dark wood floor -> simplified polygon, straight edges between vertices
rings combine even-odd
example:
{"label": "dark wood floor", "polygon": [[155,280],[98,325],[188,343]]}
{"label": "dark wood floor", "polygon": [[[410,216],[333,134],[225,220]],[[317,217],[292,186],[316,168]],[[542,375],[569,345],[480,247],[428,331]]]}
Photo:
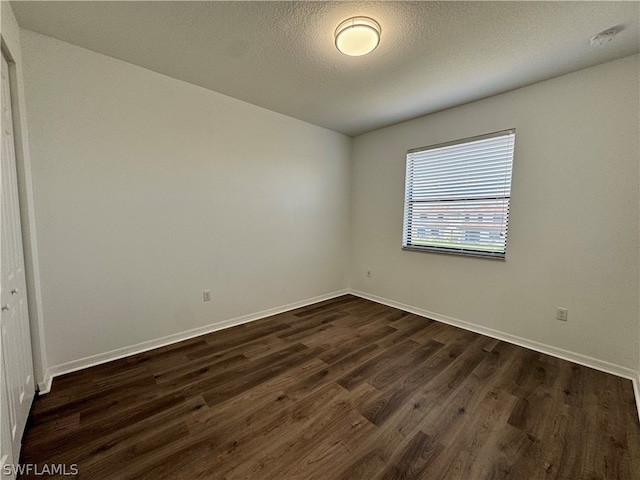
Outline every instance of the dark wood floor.
{"label": "dark wood floor", "polygon": [[640,427],[630,381],[351,296],[346,296],[57,378],[50,393],[36,400],[23,448],[22,462],[43,464],[77,464],[81,479],[253,479],[257,480],[410,479],[512,479],[525,480],[548,479],[640,479]]}

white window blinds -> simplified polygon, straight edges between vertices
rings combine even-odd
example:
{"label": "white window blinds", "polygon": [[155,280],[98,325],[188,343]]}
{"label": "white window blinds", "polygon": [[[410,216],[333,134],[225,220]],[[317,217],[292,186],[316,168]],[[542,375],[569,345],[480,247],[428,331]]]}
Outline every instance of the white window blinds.
{"label": "white window blinds", "polygon": [[477,137],[411,150],[407,154],[403,248],[505,258],[511,183],[515,130],[507,130]]}

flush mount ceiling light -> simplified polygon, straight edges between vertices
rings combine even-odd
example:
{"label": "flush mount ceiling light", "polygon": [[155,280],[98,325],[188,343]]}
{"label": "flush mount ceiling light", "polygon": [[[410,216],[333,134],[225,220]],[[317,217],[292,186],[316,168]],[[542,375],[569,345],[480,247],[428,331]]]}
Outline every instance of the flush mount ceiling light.
{"label": "flush mount ceiling light", "polygon": [[380,41],[381,27],[375,20],[367,17],[352,17],[342,22],[337,28],[335,32],[335,44],[338,50],[346,55],[353,56],[361,56],[369,53],[376,49]]}

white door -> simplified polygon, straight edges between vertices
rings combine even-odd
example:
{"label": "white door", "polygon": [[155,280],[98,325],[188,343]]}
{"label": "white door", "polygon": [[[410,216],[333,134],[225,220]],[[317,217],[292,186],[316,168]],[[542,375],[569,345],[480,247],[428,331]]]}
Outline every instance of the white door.
{"label": "white door", "polygon": [[[8,407],[6,385],[4,379],[5,372],[4,368],[3,357],[4,356],[0,355],[0,428],[0,458],[0,480],[14,480],[15,476],[13,452],[13,447],[11,439],[10,428],[5,428],[10,425],[9,415],[7,405]],[[2,337],[0,334],[0,352],[2,352]]]}
{"label": "white door", "polygon": [[[12,463],[17,465],[22,437],[30,408],[35,393],[26,291],[26,287],[17,180],[9,74],[8,64],[3,56],[1,72],[1,119],[0,128],[2,132],[1,143],[0,199],[1,203],[0,218],[1,227],[0,236],[0,300],[1,312],[0,319],[1,343],[4,371],[0,373],[4,384],[0,383],[0,388],[6,388],[6,407],[9,424],[2,426],[4,436],[8,429],[12,448]],[[0,457],[6,453],[0,451]]]}

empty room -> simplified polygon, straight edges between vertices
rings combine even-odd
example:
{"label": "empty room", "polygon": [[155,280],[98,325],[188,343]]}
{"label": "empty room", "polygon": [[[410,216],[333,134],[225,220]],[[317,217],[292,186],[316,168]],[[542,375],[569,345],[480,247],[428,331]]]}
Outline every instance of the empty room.
{"label": "empty room", "polygon": [[0,7],[2,58],[0,260],[0,478],[290,480],[484,480],[639,480],[640,476],[640,8],[639,1],[416,1],[2,1]]}

